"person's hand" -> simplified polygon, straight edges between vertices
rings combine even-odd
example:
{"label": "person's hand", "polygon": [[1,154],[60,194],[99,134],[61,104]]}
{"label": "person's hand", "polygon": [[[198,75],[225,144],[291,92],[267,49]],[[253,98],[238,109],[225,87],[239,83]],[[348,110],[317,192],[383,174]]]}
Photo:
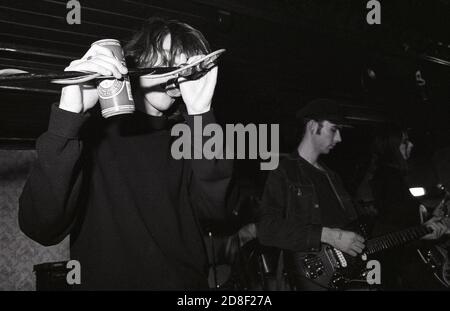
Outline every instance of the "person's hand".
{"label": "person's hand", "polygon": [[433,217],[423,224],[434,231],[422,237],[422,239],[427,240],[433,240],[438,239],[449,230],[448,225],[447,223],[447,226],[444,222],[444,218],[440,217]]}
{"label": "person's hand", "polygon": [[365,246],[363,241],[365,241],[363,237],[353,232],[339,229],[332,229],[324,227],[322,231],[322,236],[321,241],[327,243],[340,250],[352,256],[356,256],[358,254],[362,253]]}
{"label": "person's hand", "polygon": [[[216,66],[211,69],[204,75],[200,78],[195,80],[191,80],[184,78],[179,78],[180,89],[183,100],[186,105],[187,111],[189,115],[200,114],[209,111],[217,80],[218,68]],[[189,64],[196,61],[204,55],[199,55],[189,58],[186,63]]]}
{"label": "person's hand", "polygon": [[[113,75],[116,79],[122,78],[122,74],[127,74],[127,68],[123,65],[114,56],[110,49],[94,44],[81,59],[72,61],[65,71],[85,71],[95,73],[99,73],[104,76],[109,76]],[[98,100],[98,94],[95,86],[91,84],[78,84],[63,87],[59,107],[62,109],[78,113],[85,112],[95,106]]]}
{"label": "person's hand", "polygon": [[250,223],[241,228],[238,232],[239,240],[240,242],[240,246],[242,246],[247,243],[247,242],[256,238],[257,236],[257,231],[255,223]]}

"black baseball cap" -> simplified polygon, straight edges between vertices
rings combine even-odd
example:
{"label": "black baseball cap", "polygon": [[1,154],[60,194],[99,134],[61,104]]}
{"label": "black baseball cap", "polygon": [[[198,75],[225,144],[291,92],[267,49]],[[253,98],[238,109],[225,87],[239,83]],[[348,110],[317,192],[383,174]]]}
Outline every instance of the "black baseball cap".
{"label": "black baseball cap", "polygon": [[326,120],[338,125],[347,127],[351,127],[349,120],[345,118],[342,109],[339,104],[335,101],[331,99],[325,98],[319,98],[311,101],[307,103],[304,107],[297,111],[296,116],[296,120],[307,120],[311,119],[316,120]]}

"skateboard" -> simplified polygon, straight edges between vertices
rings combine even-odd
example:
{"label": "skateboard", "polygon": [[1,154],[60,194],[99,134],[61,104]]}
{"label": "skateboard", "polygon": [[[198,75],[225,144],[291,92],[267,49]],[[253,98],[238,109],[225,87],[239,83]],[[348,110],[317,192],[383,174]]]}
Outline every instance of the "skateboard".
{"label": "skateboard", "polygon": [[[217,59],[227,50],[223,49],[219,49],[205,56],[190,64],[184,64],[177,67],[163,67],[139,68],[129,69],[128,74],[130,76],[141,76],[141,78],[150,79],[154,79],[168,77],[172,76],[176,77],[197,78],[206,72],[217,64]],[[52,83],[65,85],[85,83],[92,80],[114,78],[114,76],[104,76],[98,73],[75,71],[54,72],[46,73],[31,73],[15,69],[4,69],[0,71],[0,85],[9,82],[36,81],[49,81]]]}

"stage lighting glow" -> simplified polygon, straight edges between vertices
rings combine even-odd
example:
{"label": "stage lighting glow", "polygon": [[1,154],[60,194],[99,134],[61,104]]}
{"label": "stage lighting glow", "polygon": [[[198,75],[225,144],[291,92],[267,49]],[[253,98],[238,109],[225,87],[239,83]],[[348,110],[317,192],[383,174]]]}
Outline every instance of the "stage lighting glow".
{"label": "stage lighting glow", "polygon": [[411,187],[413,188],[409,188],[410,193],[415,197],[420,197],[425,195],[425,193],[426,193],[424,188],[422,187]]}

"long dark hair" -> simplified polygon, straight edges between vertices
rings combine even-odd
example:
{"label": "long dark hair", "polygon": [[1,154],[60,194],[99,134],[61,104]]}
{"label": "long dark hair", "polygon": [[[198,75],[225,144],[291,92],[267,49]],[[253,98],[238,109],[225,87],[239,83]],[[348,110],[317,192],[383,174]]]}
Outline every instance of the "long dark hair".
{"label": "long dark hair", "polygon": [[[209,44],[201,32],[189,25],[176,20],[171,20],[160,17],[150,17],[143,25],[140,31],[136,33],[128,43],[124,47],[125,54],[128,62],[132,63],[133,67],[149,67],[155,65],[158,59],[158,55],[163,57],[161,66],[173,66],[175,57],[182,53],[186,54],[187,58],[197,55],[210,53],[211,50]],[[170,54],[166,55],[163,50],[163,44],[165,37],[170,34],[171,36],[171,47]]]}
{"label": "long dark hair", "polygon": [[379,183],[383,181],[378,178],[382,176],[385,169],[394,169],[400,171],[401,174],[405,175],[408,169],[407,162],[403,157],[400,151],[400,146],[407,130],[400,126],[394,125],[389,125],[376,135],[372,142],[370,149],[370,154],[365,158],[364,162],[360,167],[360,172],[363,172],[358,179],[360,179],[358,188],[356,192],[357,199],[361,201],[370,201],[374,200],[375,196],[373,192],[379,190]]}
{"label": "long dark hair", "polygon": [[[140,68],[153,67],[161,56],[161,62],[157,66],[173,66],[176,57],[182,53],[188,58],[197,55],[205,55],[211,52],[209,44],[203,35],[200,31],[185,23],[175,20],[171,20],[161,17],[150,17],[142,26],[141,30],[136,33],[124,47],[126,60],[128,68]],[[180,109],[184,109],[180,105],[179,101],[164,113],[171,119],[181,121],[182,119]],[[138,105],[141,98],[138,77],[132,77],[131,82],[136,105]],[[164,39],[170,34],[171,38],[171,47],[169,55],[164,51],[163,46]]]}
{"label": "long dark hair", "polygon": [[407,135],[407,130],[399,126],[390,126],[387,128],[375,138],[372,147],[372,162],[375,167],[380,167],[387,166],[396,168],[405,171],[408,169],[407,162],[402,155],[399,148],[402,143],[404,136]]}

